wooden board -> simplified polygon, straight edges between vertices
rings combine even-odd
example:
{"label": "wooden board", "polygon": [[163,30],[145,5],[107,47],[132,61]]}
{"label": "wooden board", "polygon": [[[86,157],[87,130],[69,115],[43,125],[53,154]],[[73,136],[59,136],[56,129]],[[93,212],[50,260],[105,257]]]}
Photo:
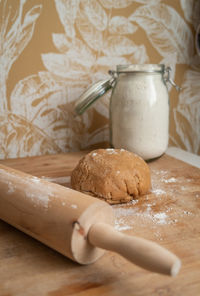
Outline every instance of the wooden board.
{"label": "wooden board", "polygon": [[[35,295],[39,296],[90,295],[135,295],[177,295],[200,295],[200,254],[199,250],[200,242],[200,170],[174,158],[165,155],[158,159],[149,163],[152,176],[152,192],[145,196],[127,205],[121,205],[113,206],[116,215],[115,226],[119,231],[124,231],[129,234],[136,235],[153,240],[166,247],[180,257],[182,261],[182,268],[180,273],[177,277],[173,278],[148,272],[132,264],[116,254],[108,252],[94,264],[87,266],[80,266],[2,221],[0,221],[0,296],[24,296]],[[2,164],[15,168],[42,178],[68,186],[70,181],[69,176],[74,167],[85,152],[57,155],[43,156],[20,159],[13,159],[1,161]]]}

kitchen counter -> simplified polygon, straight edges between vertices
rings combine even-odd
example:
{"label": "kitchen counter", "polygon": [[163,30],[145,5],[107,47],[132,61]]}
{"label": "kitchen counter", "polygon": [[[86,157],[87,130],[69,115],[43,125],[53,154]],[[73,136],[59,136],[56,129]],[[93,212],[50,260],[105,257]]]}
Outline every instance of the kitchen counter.
{"label": "kitchen counter", "polygon": [[166,152],[166,154],[176,158],[177,159],[181,160],[193,166],[200,168],[200,156],[183,150],[176,147],[169,147]]}
{"label": "kitchen counter", "polygon": [[[152,190],[146,195],[128,204],[117,205],[113,206],[115,217],[115,228],[120,231],[152,240],[174,252],[182,261],[182,267],[180,273],[174,278],[146,271],[132,264],[117,254],[108,252],[94,264],[82,266],[74,262],[4,222],[0,219],[0,296],[41,296],[46,295],[53,296],[76,295],[80,296],[89,295],[109,295],[113,296],[124,295],[152,295],[156,296],[165,295],[181,296],[186,295],[200,295],[200,254],[199,250],[200,240],[200,157],[173,147],[168,149],[165,155],[149,163],[152,179]],[[49,155],[17,159],[1,160],[0,163],[56,183],[70,187],[70,176],[71,172],[80,159],[86,152],[75,152],[58,155]]]}

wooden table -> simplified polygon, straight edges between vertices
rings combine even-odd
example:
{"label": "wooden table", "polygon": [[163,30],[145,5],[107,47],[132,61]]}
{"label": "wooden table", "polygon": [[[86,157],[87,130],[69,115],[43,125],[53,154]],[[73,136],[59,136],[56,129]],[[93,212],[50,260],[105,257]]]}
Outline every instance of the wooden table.
{"label": "wooden table", "polygon": [[[167,296],[200,295],[200,174],[200,170],[170,156],[166,155],[149,163],[152,176],[152,191],[147,195],[127,205],[112,206],[116,215],[115,226],[119,231],[123,231],[131,235],[135,235],[150,239],[164,246],[179,256],[182,261],[182,268],[178,276],[174,278],[149,272],[132,264],[116,254],[108,252],[94,264],[87,266],[80,266],[51,249],[0,220],[0,296],[41,296],[46,295],[53,296],[76,295],[80,296],[85,295],[111,295],[115,296],[122,295],[152,295]],[[57,155],[43,156],[20,159],[13,159],[0,161],[3,164],[69,187],[71,171],[85,152],[79,152]]]}

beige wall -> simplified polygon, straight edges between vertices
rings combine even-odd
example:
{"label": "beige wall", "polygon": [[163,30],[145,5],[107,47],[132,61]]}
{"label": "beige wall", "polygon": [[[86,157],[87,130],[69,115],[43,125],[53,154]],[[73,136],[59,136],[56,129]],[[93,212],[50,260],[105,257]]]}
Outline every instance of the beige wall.
{"label": "beige wall", "polygon": [[200,155],[200,59],[195,51],[194,42],[195,29],[200,21],[200,5],[198,0],[61,0],[1,0],[0,5],[0,96],[1,103],[0,116],[0,158],[19,157],[76,150],[105,145],[108,141],[108,118],[109,94],[100,100],[81,117],[74,117],[72,112],[74,103],[79,96],[91,83],[108,77],[108,69],[114,69],[117,64],[137,63],[165,63],[173,68],[173,77],[177,84],[183,88],[179,94],[174,88],[170,88],[170,145],[175,145]]}

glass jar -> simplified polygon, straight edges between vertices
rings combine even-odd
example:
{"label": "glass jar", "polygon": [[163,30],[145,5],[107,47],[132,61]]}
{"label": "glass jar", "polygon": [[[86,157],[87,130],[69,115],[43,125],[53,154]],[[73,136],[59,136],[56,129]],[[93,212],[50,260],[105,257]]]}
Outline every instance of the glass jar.
{"label": "glass jar", "polygon": [[115,71],[108,71],[113,77],[109,80],[99,82],[94,85],[85,92],[77,102],[75,109],[78,114],[82,114],[93,102],[107,91],[112,88],[112,93],[110,103],[110,143],[113,148],[123,148],[139,155],[146,160],[152,159],[161,156],[166,150],[168,145],[169,113],[169,101],[168,92],[166,84],[167,81],[178,88],[170,78],[169,72],[171,69],[162,64],[145,64],[143,65],[118,65]]}
{"label": "glass jar", "polygon": [[144,160],[155,158],[161,155],[166,151],[168,144],[169,109],[169,101],[167,87],[163,76],[165,68],[164,65],[137,65],[121,66],[117,66],[116,76],[116,82],[112,94],[110,104],[110,137],[111,145],[115,148],[122,148],[136,153],[141,156]]}

